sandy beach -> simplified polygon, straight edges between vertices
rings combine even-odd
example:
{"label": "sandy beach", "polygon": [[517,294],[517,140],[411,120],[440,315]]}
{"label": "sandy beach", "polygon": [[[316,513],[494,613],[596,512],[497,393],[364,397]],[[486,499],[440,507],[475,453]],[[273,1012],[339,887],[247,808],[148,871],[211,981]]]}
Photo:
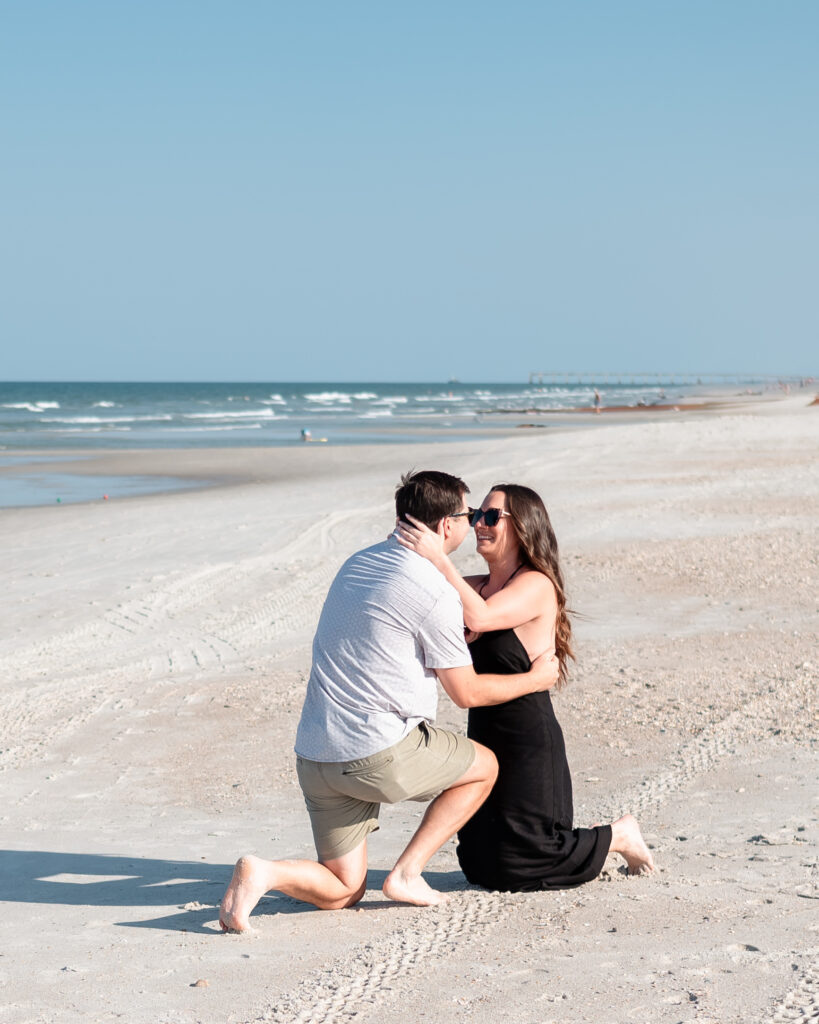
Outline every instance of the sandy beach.
{"label": "sandy beach", "polygon": [[[819,1019],[819,795],[816,740],[819,729],[819,410],[804,394],[685,413],[604,417],[587,429],[518,430],[468,443],[104,453],[64,466],[62,472],[141,472],[214,481],[213,487],[113,501],[0,511],[3,571],[0,710],[0,1022],[158,1024],[271,1021],[281,1024],[355,1022],[629,1022],[723,1024]],[[524,482],[542,493],[555,524],[576,623],[578,659],[569,687],[554,698],[573,771],[577,825],[636,813],[659,868],[653,878],[629,878],[613,856],[598,881],[564,893],[490,894],[466,885],[450,842],[431,862],[428,879],[453,895],[447,905],[423,910],[386,903],[379,886],[422,813],[417,804],[386,808],[370,844],[369,892],[356,910],[322,913],[278,895],[261,900],[249,935],[221,935],[216,910],[237,855],[313,856],[312,838],[295,776],[292,746],[309,666],[312,635],[330,580],[347,555],[389,533],[397,478],[410,467],[445,469],[465,477],[475,505],[493,482]],[[441,694],[439,723],[465,730],[465,716]],[[468,539],[455,558],[465,573],[482,566]]]}

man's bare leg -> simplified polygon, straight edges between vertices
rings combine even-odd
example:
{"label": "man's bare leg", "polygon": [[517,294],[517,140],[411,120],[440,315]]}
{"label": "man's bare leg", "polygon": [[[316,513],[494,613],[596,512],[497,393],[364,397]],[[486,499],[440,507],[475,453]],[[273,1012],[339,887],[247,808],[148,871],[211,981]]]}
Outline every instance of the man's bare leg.
{"label": "man's bare leg", "polygon": [[475,743],[476,757],[469,769],[454,786],[440,794],[428,807],[420,826],[383,884],[383,892],[390,899],[422,906],[438,904],[447,900],[447,896],[431,888],[423,878],[421,873],[432,855],[468,821],[489,795],[497,776],[498,767],[494,754],[487,748]]}
{"label": "man's bare leg", "polygon": [[342,909],[353,905],[361,899],[366,887],[367,858],[366,840],[354,850],[339,858],[322,861],[298,860],[271,861],[250,855],[240,858],[234,869],[233,876],[220,906],[220,925],[224,931],[241,932],[250,929],[249,915],[265,892],[275,890],[326,910]]}
{"label": "man's bare leg", "polygon": [[609,852],[618,853],[624,857],[627,863],[629,874],[649,874],[654,872],[654,864],[652,855],[642,836],[639,826],[636,820],[631,814],[627,814],[612,823],[612,839]]}

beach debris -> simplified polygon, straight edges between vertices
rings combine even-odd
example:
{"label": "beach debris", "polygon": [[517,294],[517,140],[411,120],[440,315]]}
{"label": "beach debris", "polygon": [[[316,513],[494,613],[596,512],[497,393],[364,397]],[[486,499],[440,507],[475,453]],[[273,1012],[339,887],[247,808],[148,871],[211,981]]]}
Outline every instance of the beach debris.
{"label": "beach debris", "polygon": [[196,911],[206,909],[211,909],[213,905],[205,904],[198,901],[192,901],[185,904],[182,909],[190,911]]}
{"label": "beach debris", "polygon": [[776,832],[778,833],[762,833],[751,836],[746,842],[755,844],[773,846],[790,845],[796,842],[805,841],[800,838],[795,836],[794,831],[786,826],[784,826]]}
{"label": "beach debris", "polygon": [[209,987],[210,982],[206,979],[201,978],[192,983],[191,983],[190,987],[195,987],[200,988]]}

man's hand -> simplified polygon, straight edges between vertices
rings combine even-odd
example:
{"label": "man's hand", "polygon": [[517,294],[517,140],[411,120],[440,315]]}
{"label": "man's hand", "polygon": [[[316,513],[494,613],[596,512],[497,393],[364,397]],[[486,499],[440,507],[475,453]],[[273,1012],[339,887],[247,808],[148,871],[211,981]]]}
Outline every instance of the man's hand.
{"label": "man's hand", "polygon": [[559,661],[553,650],[549,649],[532,661],[531,667],[528,674],[531,680],[537,683],[531,692],[539,692],[551,689],[557,683],[559,676]]}

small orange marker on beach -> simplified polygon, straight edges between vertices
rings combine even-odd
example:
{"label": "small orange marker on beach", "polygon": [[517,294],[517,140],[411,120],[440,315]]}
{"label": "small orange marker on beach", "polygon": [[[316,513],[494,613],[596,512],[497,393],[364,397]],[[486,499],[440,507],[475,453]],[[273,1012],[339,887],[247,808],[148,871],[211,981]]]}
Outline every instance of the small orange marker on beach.
{"label": "small orange marker on beach", "polygon": [[104,494],[102,499],[107,501],[109,498],[108,494]]}

